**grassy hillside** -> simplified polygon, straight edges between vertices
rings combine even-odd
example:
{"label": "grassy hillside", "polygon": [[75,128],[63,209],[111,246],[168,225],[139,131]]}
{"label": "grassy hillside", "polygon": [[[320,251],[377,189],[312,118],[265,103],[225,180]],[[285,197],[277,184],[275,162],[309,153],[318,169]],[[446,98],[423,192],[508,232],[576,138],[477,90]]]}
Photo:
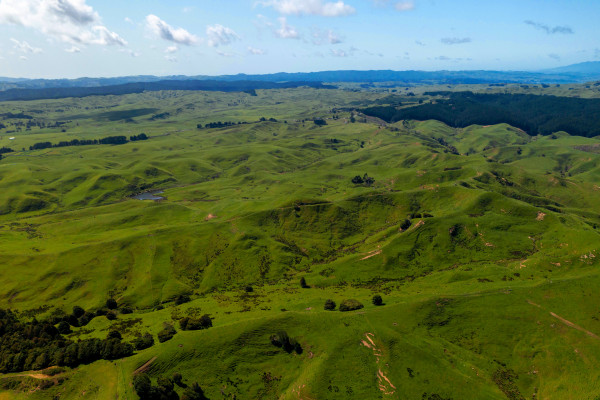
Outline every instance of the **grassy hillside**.
{"label": "grassy hillside", "polygon": [[[129,357],[68,368],[51,377],[45,372],[15,372],[0,376],[7,398],[136,398],[131,382],[142,371],[156,381],[180,372],[186,385],[199,382],[208,398],[339,399],[403,398],[416,399],[596,399],[600,394],[596,366],[600,360],[600,326],[598,311],[598,209],[600,145],[597,139],[571,136],[563,132],[536,138],[506,124],[455,129],[435,121],[400,121],[392,125],[356,114],[352,109],[390,101],[386,93],[302,89],[238,93],[166,92],[1,104],[0,114],[12,113],[1,133],[0,145],[15,149],[0,159],[0,307],[17,310],[22,321],[43,320],[77,305],[92,311],[103,308],[108,297],[133,310],[111,321],[101,315],[65,336],[72,340],[102,338],[117,329],[127,342],[148,331],[157,343]],[[151,139],[119,145],[96,145],[27,150],[34,143],[135,135],[145,132]],[[180,330],[179,319],[210,314],[214,327],[197,331]],[[272,344],[270,337],[283,330],[300,343],[303,351],[288,353]],[[348,312],[323,310],[325,300],[358,299],[365,308]],[[161,190],[162,201],[141,201],[130,197],[140,192]],[[168,322],[178,331],[172,339],[158,344],[157,335]],[[232,121],[237,125],[219,129],[197,129],[198,124]],[[373,177],[374,184],[353,184],[353,177]],[[375,293],[382,295],[384,304],[377,307],[370,302]],[[180,295],[189,295],[191,302],[175,304]],[[313,118],[325,119],[327,125],[318,127]],[[417,101],[411,96],[400,97],[401,102]],[[299,286],[303,277],[309,288]]]}

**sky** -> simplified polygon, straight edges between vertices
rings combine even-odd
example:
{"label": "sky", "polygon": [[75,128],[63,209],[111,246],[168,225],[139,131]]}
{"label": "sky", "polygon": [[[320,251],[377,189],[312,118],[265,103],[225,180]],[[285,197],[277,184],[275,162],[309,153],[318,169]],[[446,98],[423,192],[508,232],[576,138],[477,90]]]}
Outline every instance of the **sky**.
{"label": "sky", "polygon": [[50,78],[103,77],[134,75],[216,75],[246,73],[302,72],[349,69],[364,70],[538,70],[587,61],[600,61],[600,1],[592,0],[236,0],[0,0],[0,77]]}

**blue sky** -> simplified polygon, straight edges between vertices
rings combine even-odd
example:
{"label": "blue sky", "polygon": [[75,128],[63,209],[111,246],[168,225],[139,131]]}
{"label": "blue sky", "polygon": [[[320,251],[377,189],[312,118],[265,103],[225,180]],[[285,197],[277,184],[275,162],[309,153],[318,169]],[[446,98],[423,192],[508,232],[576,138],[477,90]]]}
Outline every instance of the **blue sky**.
{"label": "blue sky", "polygon": [[243,0],[0,0],[0,76],[38,78],[139,75],[205,75],[313,71],[342,69],[447,70],[469,69],[532,70],[555,67],[585,61],[600,61],[600,1],[582,0],[561,1],[541,0]]}

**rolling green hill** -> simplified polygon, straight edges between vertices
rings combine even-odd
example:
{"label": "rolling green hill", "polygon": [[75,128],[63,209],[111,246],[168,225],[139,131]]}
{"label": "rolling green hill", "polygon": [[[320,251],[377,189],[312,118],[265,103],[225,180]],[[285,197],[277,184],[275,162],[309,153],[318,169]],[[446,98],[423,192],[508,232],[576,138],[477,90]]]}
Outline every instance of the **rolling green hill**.
{"label": "rolling green hill", "polygon": [[[161,378],[183,375],[183,386],[198,382],[209,399],[596,399],[600,394],[600,325],[598,283],[600,141],[563,132],[535,137],[507,124],[454,128],[437,121],[400,121],[390,124],[355,111],[373,104],[416,103],[421,97],[368,91],[323,90],[303,88],[234,93],[175,91],[1,104],[0,146],[14,149],[0,160],[0,309],[13,309],[28,333],[43,323],[58,325],[78,305],[96,317],[73,323],[63,340],[105,339],[110,331],[119,331],[124,343],[150,332],[156,343],[127,357],[70,364],[50,353],[39,359],[34,340],[16,354],[0,346],[0,399],[137,398],[132,382],[143,373],[156,386]],[[150,139],[117,145],[87,145],[28,150],[34,143],[93,139],[146,133]],[[213,321],[209,329],[183,330],[179,320],[185,316],[194,320],[207,313]],[[301,349],[288,352],[274,345],[284,330]],[[140,192],[160,192],[161,201],[141,201],[132,197]],[[339,304],[353,298],[365,307],[340,313]],[[157,340],[166,323],[178,332],[162,344]],[[108,298],[117,300],[116,320],[105,317]],[[216,129],[197,128],[218,121],[236,124]],[[334,311],[323,309],[327,298],[338,304]],[[376,294],[382,295],[383,305],[371,304]],[[183,396],[186,387],[175,385],[173,389]],[[59,364],[60,370],[44,369]]]}

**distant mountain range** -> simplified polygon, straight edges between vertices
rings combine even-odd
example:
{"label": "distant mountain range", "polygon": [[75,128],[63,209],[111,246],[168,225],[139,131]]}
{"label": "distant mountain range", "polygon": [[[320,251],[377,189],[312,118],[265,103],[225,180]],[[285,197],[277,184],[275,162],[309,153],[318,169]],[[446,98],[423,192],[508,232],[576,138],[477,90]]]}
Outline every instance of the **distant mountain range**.
{"label": "distant mountain range", "polygon": [[[242,90],[267,88],[259,83],[323,83],[348,82],[375,83],[387,82],[399,84],[479,84],[512,83],[525,84],[548,83],[556,84],[577,83],[600,80],[600,62],[585,62],[562,67],[538,71],[491,71],[483,70],[461,71],[415,71],[371,70],[367,71],[345,70],[298,73],[279,73],[255,75],[244,74],[213,76],[200,75],[196,76],[156,76],[146,75],[105,78],[49,79],[0,78],[0,100],[39,98],[45,98],[54,92],[47,89],[70,88],[77,90],[60,90],[49,98],[97,94],[109,94],[112,90],[85,90],[85,88],[94,88],[111,87],[119,92],[123,90],[219,90],[219,83],[245,82],[240,86]],[[223,91],[231,91],[236,85],[222,84]],[[212,82],[200,86],[201,81]],[[23,93],[19,90],[30,90]],[[153,86],[148,83],[158,83]],[[210,89],[200,89],[205,86]]]}

